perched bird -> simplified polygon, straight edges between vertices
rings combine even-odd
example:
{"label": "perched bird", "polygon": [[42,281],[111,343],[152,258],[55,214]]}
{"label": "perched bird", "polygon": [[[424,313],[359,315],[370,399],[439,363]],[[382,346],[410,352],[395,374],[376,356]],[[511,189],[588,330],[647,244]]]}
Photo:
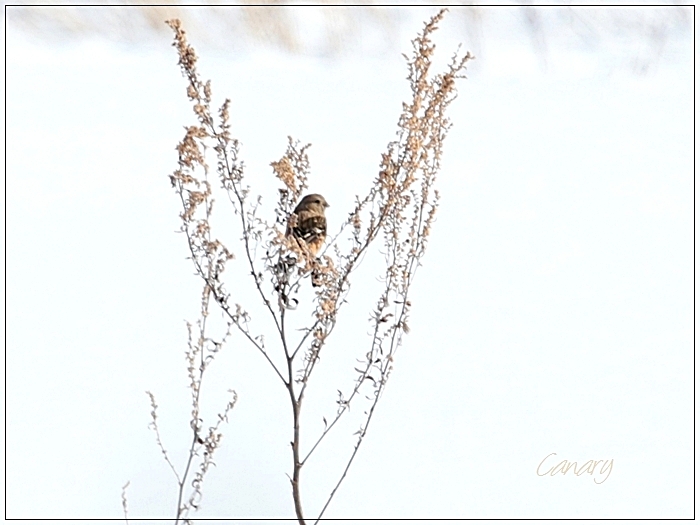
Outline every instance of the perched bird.
{"label": "perched bird", "polygon": [[294,210],[293,214],[288,222],[286,236],[293,236],[304,241],[311,255],[315,257],[325,240],[326,236],[327,226],[325,214],[325,210],[329,205],[321,194],[309,194],[302,198]]}

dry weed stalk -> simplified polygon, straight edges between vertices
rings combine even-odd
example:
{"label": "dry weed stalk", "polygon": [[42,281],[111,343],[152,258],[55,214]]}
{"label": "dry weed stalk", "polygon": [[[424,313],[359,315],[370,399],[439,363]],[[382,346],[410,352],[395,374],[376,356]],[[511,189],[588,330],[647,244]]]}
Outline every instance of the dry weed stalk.
{"label": "dry weed stalk", "polygon": [[[155,396],[150,392],[146,392],[149,397],[151,406],[151,419],[150,428],[154,431],[157,445],[178,482],[178,497],[175,523],[185,522],[190,524],[189,511],[198,509],[202,494],[203,479],[213,462],[213,456],[220,444],[222,435],[219,428],[222,422],[228,422],[228,414],[234,407],[238,397],[234,390],[229,390],[230,398],[223,411],[218,414],[216,422],[204,431],[204,421],[201,415],[201,393],[204,374],[207,369],[230,334],[231,323],[220,341],[207,336],[207,322],[212,291],[204,283],[200,307],[200,317],[197,323],[196,338],[193,332],[193,326],[187,322],[188,336],[188,348],[186,352],[187,369],[190,382],[191,402],[190,428],[192,432],[186,463],[181,476],[168,455],[160,434]],[[216,265],[211,256],[205,256],[203,264],[210,270]],[[125,495],[123,492],[123,506],[126,519],[127,512]],[[185,489],[190,485],[192,489],[188,497],[185,493]],[[199,458],[197,467],[193,468],[195,458]]]}
{"label": "dry weed stalk", "polygon": [[[202,375],[210,358],[227,337],[216,343],[204,336],[210,297],[226,316],[229,330],[235,327],[264,357],[289,394],[293,423],[291,484],[296,517],[304,525],[300,488],[302,468],[353,403],[370,399],[351,455],[316,520],[321,518],[346,475],[361,444],[392,369],[392,363],[408,327],[410,304],[408,294],[434,222],[439,195],[433,187],[440,165],[443,143],[450,124],[444,112],[456,96],[455,84],[472,55],[455,53],[445,72],[430,77],[430,68],[435,45],[429,40],[447,10],[442,10],[428,22],[414,40],[412,56],[406,56],[412,99],[403,105],[397,139],[389,144],[381,160],[379,173],[365,197],[356,199],[355,206],[318,258],[311,257],[303,242],[285,236],[286,222],[295,220],[294,207],[308,185],[309,163],[306,148],[290,138],[284,157],[270,165],[281,184],[274,221],[267,222],[259,215],[262,203],[245,182],[238,141],[230,135],[229,99],[219,108],[217,120],[212,116],[210,83],[201,81],[196,67],[197,57],[178,20],[167,21],[175,34],[174,42],[197,122],[188,128],[178,147],[178,167],[169,178],[182,203],[181,230],[186,236],[193,264],[204,285],[198,339],[190,339],[188,358],[192,392],[192,441],[190,460],[180,484],[178,519],[197,506],[203,477],[210,463],[206,462],[219,443],[218,425],[202,437],[198,404]],[[353,390],[346,396],[338,390],[337,412],[303,454],[301,447],[301,410],[309,382],[350,290],[350,278],[364,253],[381,236],[386,263],[382,289],[370,319],[373,332],[372,344],[357,368]],[[212,190],[206,156],[209,147],[216,153],[218,183],[228,197],[241,228],[245,262],[269,318],[271,329],[279,340],[276,346],[268,347],[262,334],[251,333],[248,310],[233,300],[234,293],[227,290],[223,278],[227,262],[233,258],[232,252],[211,233]],[[313,320],[298,336],[288,328],[287,313],[299,304],[295,297],[303,278],[313,273],[316,289]],[[205,458],[196,474],[193,496],[183,505],[183,483],[198,446],[205,446]],[[157,440],[166,459],[173,468],[157,434]],[[157,430],[153,398],[153,427]]]}

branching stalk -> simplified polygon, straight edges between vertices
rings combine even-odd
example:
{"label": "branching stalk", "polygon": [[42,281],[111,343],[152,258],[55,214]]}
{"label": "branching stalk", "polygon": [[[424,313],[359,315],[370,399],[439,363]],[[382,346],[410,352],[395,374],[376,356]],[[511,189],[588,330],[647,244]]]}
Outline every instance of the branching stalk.
{"label": "branching stalk", "polygon": [[[447,10],[442,10],[428,21],[413,42],[412,56],[406,56],[412,99],[402,106],[396,141],[391,141],[381,159],[378,175],[363,197],[357,197],[355,205],[335,234],[328,236],[325,248],[313,257],[304,243],[289,233],[296,224],[295,207],[307,189],[310,165],[305,147],[290,138],[284,156],[270,165],[280,184],[274,222],[262,219],[262,198],[253,196],[246,183],[237,140],[230,135],[228,99],[218,111],[218,126],[211,110],[211,83],[201,81],[196,68],[197,57],[178,21],[168,21],[174,32],[179,64],[188,83],[187,90],[198,124],[189,127],[178,149],[178,169],[169,177],[182,203],[182,227],[196,272],[204,283],[200,345],[200,376],[193,377],[193,438],[183,478],[179,478],[178,519],[199,503],[192,498],[183,504],[183,489],[193,458],[202,442],[198,412],[202,375],[206,366],[202,341],[210,296],[235,328],[261,353],[285,386],[291,405],[293,467],[290,479],[296,517],[301,525],[305,524],[301,495],[301,473],[308,460],[353,404],[369,399],[353,450],[315,521],[323,516],[355,460],[393,368],[394,360],[404,334],[408,333],[409,291],[424,252],[436,212],[439,196],[433,188],[440,165],[444,140],[450,127],[445,110],[456,96],[456,84],[472,55],[455,53],[445,72],[430,76],[434,46],[430,38]],[[339,390],[336,413],[301,459],[301,419],[303,402],[322,351],[336,327],[338,316],[350,293],[352,276],[367,252],[381,237],[386,261],[382,288],[371,316],[372,342],[358,369],[348,398]],[[216,154],[218,181],[238,217],[246,266],[278,338],[273,348],[266,346],[262,335],[253,335],[249,330],[250,313],[232,300],[239,290],[227,291],[223,276],[232,254],[222,241],[212,235],[210,219],[214,204],[205,155],[209,146]],[[311,279],[314,286],[313,318],[299,336],[288,333],[287,310],[298,306],[297,292]],[[206,465],[195,476],[195,494],[201,496],[200,485]],[[218,443],[218,438],[208,437],[204,444]],[[158,442],[168,461],[158,435]]]}

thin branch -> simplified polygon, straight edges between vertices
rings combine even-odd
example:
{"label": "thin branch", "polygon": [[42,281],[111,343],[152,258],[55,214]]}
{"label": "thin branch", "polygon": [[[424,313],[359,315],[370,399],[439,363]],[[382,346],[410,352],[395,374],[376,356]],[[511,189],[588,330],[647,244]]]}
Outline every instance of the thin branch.
{"label": "thin branch", "polygon": [[127,498],[126,494],[126,490],[129,486],[131,481],[127,481],[125,485],[122,488],[121,499],[122,497],[122,506],[124,515],[124,519],[126,524],[127,525],[129,524],[128,515]]}
{"label": "thin branch", "polygon": [[157,410],[158,406],[156,403],[154,395],[149,391],[145,392],[149,396],[152,409],[151,414],[151,418],[152,420],[149,426],[156,434],[156,442],[160,449],[167,463],[170,467],[179,484],[180,482],[180,477],[177,472],[167,453],[166,449],[164,448],[157,423]]}

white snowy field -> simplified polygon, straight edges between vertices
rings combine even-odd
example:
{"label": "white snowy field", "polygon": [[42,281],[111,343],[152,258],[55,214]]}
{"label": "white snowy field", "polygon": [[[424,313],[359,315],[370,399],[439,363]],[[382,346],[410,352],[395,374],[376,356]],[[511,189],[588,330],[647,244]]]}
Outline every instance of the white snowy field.
{"label": "white snowy field", "polygon": [[[615,48],[549,42],[544,60],[523,31],[507,30],[508,11],[500,11],[503,28],[487,32],[450,111],[454,125],[448,136],[438,185],[442,198],[436,225],[412,295],[411,327],[362,449],[325,517],[602,518],[687,518],[693,516],[693,33],[674,33],[651,66],[640,71],[627,61],[645,42],[617,42]],[[122,486],[129,480],[128,509],[133,518],[171,518],[176,504],[176,483],[149,430],[148,389],[157,396],[162,437],[179,468],[189,439],[185,319],[196,320],[199,288],[178,225],[178,202],[167,178],[178,162],[174,148],[193,119],[170,40],[146,46],[114,44],[95,38],[60,43],[44,41],[14,27],[10,11],[6,26],[6,518],[120,518]],[[233,134],[240,139],[250,182],[271,209],[276,184],[268,164],[283,154],[288,135],[311,144],[311,189],[327,196],[330,229],[345,219],[355,197],[370,185],[408,93],[400,53],[373,53],[369,50],[331,57],[253,47],[240,55],[200,48],[199,73],[212,80],[215,101],[232,98]],[[262,358],[237,338],[215,360],[204,398],[210,416],[224,404],[228,387],[240,395],[204,487],[199,518],[294,517],[288,478],[291,468],[289,402]],[[353,358],[364,353],[378,262],[369,256],[341,326],[330,342],[318,373],[325,374],[309,404],[308,435],[321,429],[321,416],[334,413],[335,389],[351,385]],[[352,427],[311,460],[302,493],[309,518],[318,513],[351,450]],[[468,50],[471,38],[449,13],[436,37],[438,70],[462,40]],[[613,460],[608,476],[537,475],[561,461]],[[402,20],[402,52],[419,27],[423,11]],[[234,220],[222,198],[216,208],[222,225]],[[255,303],[255,296],[242,291],[241,302]]]}

